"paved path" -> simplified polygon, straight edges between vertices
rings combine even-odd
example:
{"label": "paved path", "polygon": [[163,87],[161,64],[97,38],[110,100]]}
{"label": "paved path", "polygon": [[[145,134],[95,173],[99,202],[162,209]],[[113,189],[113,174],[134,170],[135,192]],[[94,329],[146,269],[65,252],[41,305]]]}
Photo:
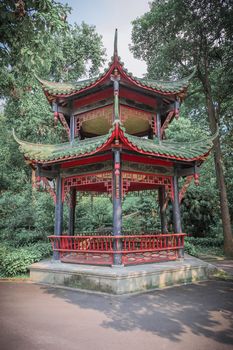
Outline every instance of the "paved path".
{"label": "paved path", "polygon": [[122,350],[161,350],[165,349],[180,350],[233,350],[233,282],[210,281],[195,285],[189,285],[167,289],[162,291],[155,291],[144,294],[131,296],[112,296],[91,294],[42,286],[26,283],[0,282],[0,350]]}

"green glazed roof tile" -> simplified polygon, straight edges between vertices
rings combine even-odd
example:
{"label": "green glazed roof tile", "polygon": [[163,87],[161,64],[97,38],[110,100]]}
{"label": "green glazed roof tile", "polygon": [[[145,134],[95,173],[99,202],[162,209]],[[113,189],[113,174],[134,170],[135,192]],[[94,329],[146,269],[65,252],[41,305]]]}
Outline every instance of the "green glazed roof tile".
{"label": "green glazed roof tile", "polygon": [[[103,77],[108,74],[110,69],[112,69],[114,64],[113,59],[109,64],[109,68],[105,68],[104,72],[95,77],[79,81],[75,83],[63,82],[65,83],[57,82],[53,82],[41,79],[36,77],[41,84],[45,92],[47,92],[52,95],[60,95],[58,94],[67,95],[72,94],[80,91],[85,88],[90,87]],[[166,81],[154,80],[146,78],[139,78],[135,76],[131,73],[124,67],[124,63],[120,61],[120,59],[118,56],[118,61],[124,73],[132,80],[136,83],[144,87],[153,89],[162,93],[177,93],[181,92],[187,88],[191,79],[194,75],[195,71],[189,76],[183,79],[175,81]]]}
{"label": "green glazed roof tile", "polygon": [[39,162],[48,162],[56,160],[63,159],[67,157],[78,157],[85,154],[97,151],[99,147],[105,144],[111,136],[112,128],[109,133],[103,136],[94,137],[89,139],[81,140],[75,140],[72,146],[70,143],[57,144],[53,145],[47,144],[37,144],[19,140],[14,134],[15,140],[20,144],[20,150],[24,155],[27,159],[32,160]]}
{"label": "green glazed roof tile", "polygon": [[[98,152],[98,148],[104,145],[111,138],[114,127],[106,135],[95,137],[88,139],[74,141],[73,146],[69,143],[57,144],[53,145],[47,144],[35,144],[19,140],[14,134],[15,140],[19,143],[21,151],[29,161],[44,162],[59,161],[66,158],[72,158],[80,157],[83,155],[87,155],[94,152]],[[170,159],[190,160],[199,159],[208,154],[213,146],[213,141],[216,135],[213,136],[200,141],[188,142],[175,142],[171,140],[164,140],[159,143],[158,140],[151,140],[142,138],[125,133],[123,126],[120,127],[123,132],[123,142],[125,137],[127,142],[131,144],[132,148],[136,148],[138,152],[142,152],[159,157],[166,157]]]}
{"label": "green glazed roof tile", "polygon": [[136,148],[145,152],[163,156],[166,155],[172,158],[180,158],[186,160],[195,158],[199,158],[203,156],[208,153],[213,146],[213,139],[215,136],[204,139],[205,140],[190,142],[177,142],[170,140],[164,140],[159,143],[158,140],[152,140],[140,138],[135,136],[124,133],[125,138]]}

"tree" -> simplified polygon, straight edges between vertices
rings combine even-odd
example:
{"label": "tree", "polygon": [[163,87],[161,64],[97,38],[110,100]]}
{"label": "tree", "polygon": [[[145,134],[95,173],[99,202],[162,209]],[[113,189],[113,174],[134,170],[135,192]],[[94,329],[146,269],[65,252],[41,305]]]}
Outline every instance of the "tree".
{"label": "tree", "polygon": [[[40,1],[32,0],[27,1],[19,0],[17,1],[5,0],[0,2],[0,65],[1,97],[13,96],[17,93],[14,88],[19,76],[21,80],[28,81],[28,74],[35,70],[35,67],[41,67],[45,64],[45,60],[52,52],[50,45],[52,41],[52,35],[58,31],[68,30],[68,25],[65,20],[70,8],[52,0],[44,0]],[[22,78],[22,71],[24,74]]]}
{"label": "tree", "polygon": [[[232,68],[230,64],[233,51],[233,27],[232,23],[233,5],[230,0],[221,1],[195,0],[191,1],[185,0],[154,0],[151,4],[150,11],[134,21],[133,26],[132,38],[133,44],[131,48],[135,57],[146,60],[148,67],[148,75],[156,78],[168,75],[172,78],[186,75],[193,67],[197,68],[196,79],[196,92],[201,92],[204,96],[211,134],[215,133],[219,124],[221,137],[225,134],[224,115],[223,105],[231,99],[228,91],[232,91],[233,84],[232,77]],[[215,150],[214,154],[216,174],[220,197],[220,203],[224,237],[224,250],[227,255],[233,255],[233,245],[231,225],[225,181],[222,155],[219,136],[215,141]],[[191,93],[195,93],[194,89]]]}
{"label": "tree", "polygon": [[[4,101],[5,107],[3,112],[0,116],[0,147],[1,151],[0,164],[0,185],[1,203],[0,238],[16,240],[18,235],[25,235],[25,231],[30,231],[34,234],[43,231],[44,236],[51,233],[51,226],[54,208],[52,200],[46,193],[40,193],[36,196],[31,190],[31,179],[30,168],[26,165],[17,145],[12,136],[12,128],[15,128],[17,134],[20,138],[27,139],[32,142],[55,143],[67,141],[67,137],[62,128],[54,127],[51,109],[36,78],[35,74],[45,79],[60,81],[68,79],[74,81],[84,76],[96,74],[104,61],[104,51],[101,36],[96,32],[95,27],[85,24],[70,26],[65,20],[67,13],[71,10],[66,6],[51,0],[8,1],[4,0],[0,4],[0,96]],[[27,205],[33,199],[33,205]]]}

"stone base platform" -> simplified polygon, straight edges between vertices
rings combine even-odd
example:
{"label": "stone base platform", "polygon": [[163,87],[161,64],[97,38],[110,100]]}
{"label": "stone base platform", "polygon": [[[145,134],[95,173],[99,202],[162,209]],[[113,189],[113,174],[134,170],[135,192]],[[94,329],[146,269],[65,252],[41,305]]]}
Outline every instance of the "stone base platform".
{"label": "stone base platform", "polygon": [[207,279],[217,269],[212,265],[193,257],[186,255],[184,261],[174,261],[123,267],[116,267],[96,266],[72,264],[49,260],[36,263],[30,266],[30,276],[32,281],[37,283],[46,284],[57,286],[69,287],[87,290],[102,292],[118,295],[139,292],[143,292],[152,289],[160,289],[169,286],[179,285]]}

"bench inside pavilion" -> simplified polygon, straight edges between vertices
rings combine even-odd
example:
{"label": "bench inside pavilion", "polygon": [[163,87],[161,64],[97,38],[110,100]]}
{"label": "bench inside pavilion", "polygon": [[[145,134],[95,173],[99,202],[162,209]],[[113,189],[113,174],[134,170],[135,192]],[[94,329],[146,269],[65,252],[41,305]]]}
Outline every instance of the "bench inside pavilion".
{"label": "bench inside pavilion", "polygon": [[[179,118],[179,108],[186,95],[191,76],[182,80],[165,82],[135,77],[125,69],[118,55],[116,30],[114,45],[114,53],[108,68],[98,77],[71,83],[53,82],[39,79],[43,90],[52,107],[55,120],[60,122],[67,133],[68,142],[60,144],[38,144],[22,141],[15,137],[26,160],[36,172],[37,182],[47,184],[53,179],[57,183],[54,189],[55,207],[55,216],[54,235],[49,236],[52,243],[55,259],[71,263],[115,266],[120,265],[141,264],[180,259],[184,256],[184,234],[181,227],[180,203],[189,182],[193,179],[198,182],[199,168],[208,155],[213,145],[213,137],[194,142],[176,142],[166,139],[165,131],[174,118]],[[158,191],[161,223],[161,233],[124,234],[122,227],[122,201],[129,191]],[[99,234],[83,235],[75,233],[75,209],[77,192],[107,194],[112,197],[113,212],[112,234]],[[169,201],[173,204],[173,233],[167,231],[166,208]],[[69,202],[69,217],[68,232],[63,233],[63,201]],[[184,186],[179,190],[179,178],[184,178]]]}

